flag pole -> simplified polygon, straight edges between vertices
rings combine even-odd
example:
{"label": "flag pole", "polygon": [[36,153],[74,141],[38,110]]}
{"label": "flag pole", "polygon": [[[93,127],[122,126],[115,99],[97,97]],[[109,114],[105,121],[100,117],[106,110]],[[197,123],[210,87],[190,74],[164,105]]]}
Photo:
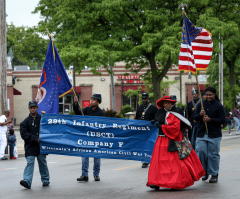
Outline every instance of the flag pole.
{"label": "flag pole", "polygon": [[[81,108],[79,101],[78,102],[79,108],[81,112],[82,115],[84,115],[84,114]],[[77,97],[76,93],[73,87],[74,98],[75,97]]]}
{"label": "flag pole", "polygon": [[[200,84],[199,86],[197,71],[195,75],[198,88],[200,95],[201,109],[204,110],[202,98],[200,90]],[[204,121],[207,133],[208,136],[208,129],[206,121],[205,123]],[[206,117],[206,115],[203,116]]]}

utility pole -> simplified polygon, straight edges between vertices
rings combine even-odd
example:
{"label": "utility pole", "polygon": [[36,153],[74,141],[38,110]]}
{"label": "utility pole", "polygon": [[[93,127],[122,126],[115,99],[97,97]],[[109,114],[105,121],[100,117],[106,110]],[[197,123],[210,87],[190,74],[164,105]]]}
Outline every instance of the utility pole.
{"label": "utility pole", "polygon": [[7,74],[7,55],[6,36],[6,4],[5,0],[0,0],[0,74],[0,107],[1,115],[4,114],[5,108],[6,110],[7,94],[6,96],[7,88],[6,76]]}
{"label": "utility pole", "polygon": [[109,64],[111,72],[112,72],[110,76],[111,80],[110,78],[111,82],[111,86],[112,96],[112,107],[115,112],[116,110],[116,103],[115,96],[114,81],[113,69],[111,65],[112,64]]}
{"label": "utility pole", "polygon": [[[221,50],[221,54],[219,54],[219,94],[220,102],[223,106],[223,43],[219,42],[219,49]],[[220,35],[219,38],[220,40]]]}

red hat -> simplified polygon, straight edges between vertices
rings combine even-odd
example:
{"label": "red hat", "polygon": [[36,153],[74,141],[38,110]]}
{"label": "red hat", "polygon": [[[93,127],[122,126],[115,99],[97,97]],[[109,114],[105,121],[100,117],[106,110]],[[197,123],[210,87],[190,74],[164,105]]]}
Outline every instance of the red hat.
{"label": "red hat", "polygon": [[163,101],[170,101],[172,104],[173,106],[177,101],[172,99],[168,96],[164,96],[164,97],[158,100],[157,100],[156,104],[158,108],[162,108],[163,106]]}

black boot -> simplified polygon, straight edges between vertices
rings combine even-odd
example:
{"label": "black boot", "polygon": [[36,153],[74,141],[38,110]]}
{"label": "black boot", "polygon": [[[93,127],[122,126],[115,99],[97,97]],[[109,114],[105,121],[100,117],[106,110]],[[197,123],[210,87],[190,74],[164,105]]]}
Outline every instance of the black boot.
{"label": "black boot", "polygon": [[218,175],[214,176],[212,174],[211,180],[210,178],[209,183],[214,183],[218,182]]}
{"label": "black boot", "polygon": [[100,181],[100,177],[98,176],[94,176],[95,181]]}
{"label": "black boot", "polygon": [[210,175],[206,174],[202,177],[202,181],[206,181],[209,177],[209,176]]}
{"label": "black boot", "polygon": [[159,186],[154,185],[150,185],[150,188],[157,190],[161,189],[160,188]]}
{"label": "black boot", "polygon": [[88,181],[88,176],[80,176],[80,178],[77,178],[77,181]]}
{"label": "black boot", "polygon": [[147,168],[149,164],[150,163],[143,163],[142,166],[142,168]]}
{"label": "black boot", "polygon": [[20,185],[21,185],[26,188],[29,189],[30,189],[30,187],[26,181],[22,180],[20,181]]}

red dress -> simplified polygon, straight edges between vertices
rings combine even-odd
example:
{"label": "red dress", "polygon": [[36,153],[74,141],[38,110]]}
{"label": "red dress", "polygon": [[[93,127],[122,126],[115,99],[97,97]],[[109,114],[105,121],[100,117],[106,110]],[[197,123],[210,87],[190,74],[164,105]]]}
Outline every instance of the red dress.
{"label": "red dress", "polygon": [[167,124],[162,125],[162,129],[166,137],[160,136],[158,137],[154,147],[148,175],[148,179],[147,186],[154,185],[161,187],[168,188],[179,189],[183,189],[190,186],[194,184],[194,181],[198,181],[205,173],[200,161],[194,150],[192,150],[190,155],[184,159],[180,160],[177,151],[173,152],[168,152],[168,146],[170,139],[174,139],[176,141],[181,141],[183,138],[183,134],[180,130],[180,121],[177,117],[170,113],[166,118]]}

